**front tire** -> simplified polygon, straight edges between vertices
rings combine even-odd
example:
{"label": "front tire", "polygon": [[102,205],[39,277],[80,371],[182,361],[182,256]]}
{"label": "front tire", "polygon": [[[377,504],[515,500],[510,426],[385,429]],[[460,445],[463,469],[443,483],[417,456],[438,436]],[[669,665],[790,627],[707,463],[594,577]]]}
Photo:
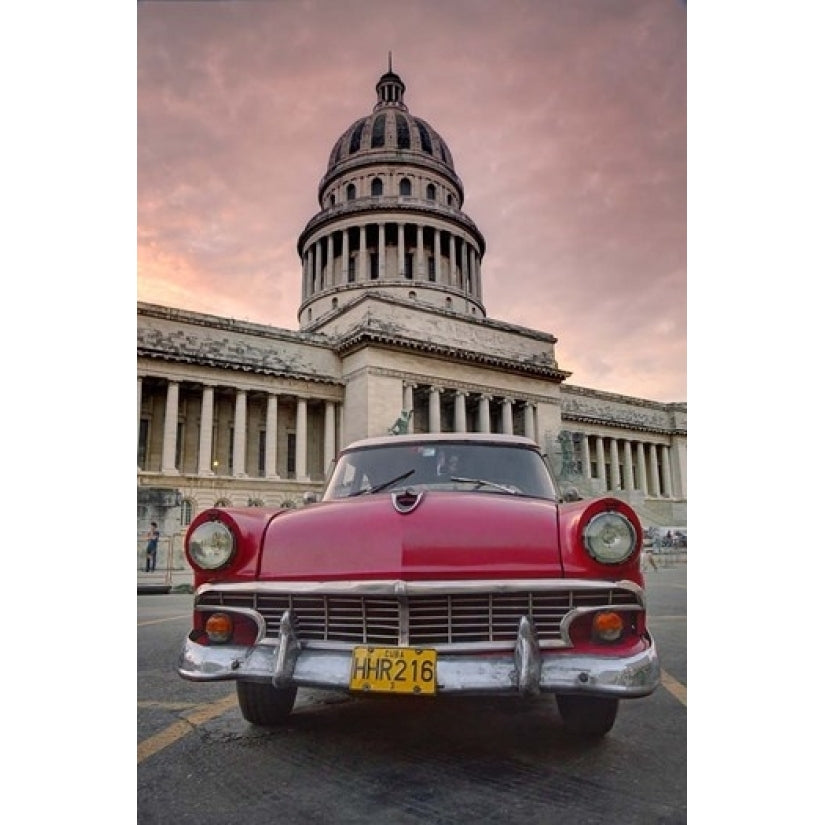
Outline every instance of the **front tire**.
{"label": "front tire", "polygon": [[277,688],[268,683],[237,681],[236,687],[239,706],[244,719],[253,724],[266,727],[275,726],[283,723],[292,711],[298,687]]}
{"label": "front tire", "polygon": [[618,699],[574,695],[556,694],[557,705],[565,727],[571,734],[592,738],[598,738],[607,734],[612,728],[616,718],[618,707]]}

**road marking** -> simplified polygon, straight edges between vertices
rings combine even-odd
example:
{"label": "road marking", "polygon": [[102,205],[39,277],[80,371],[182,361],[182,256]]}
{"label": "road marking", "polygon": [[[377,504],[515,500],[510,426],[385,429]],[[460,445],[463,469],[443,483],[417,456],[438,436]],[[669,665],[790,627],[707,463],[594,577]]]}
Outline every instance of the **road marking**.
{"label": "road marking", "polygon": [[138,744],[138,764],[159,751],[185,736],[195,728],[221,715],[235,705],[237,701],[235,693],[231,693],[224,698],[208,704],[199,706],[181,720],[169,726],[165,729]]}
{"label": "road marking", "polygon": [[685,686],[684,686],[664,670],[661,670],[661,684],[669,692],[687,708],[687,691]]}
{"label": "road marking", "polygon": [[[186,715],[183,720],[174,723],[163,730],[138,744],[138,764],[187,735],[195,728],[221,715],[236,705],[237,701],[236,694],[232,693],[221,699],[205,705],[196,705],[194,710]],[[687,708],[687,688],[668,673],[661,669],[661,685]],[[179,709],[180,705],[169,703],[138,703],[142,706],[164,707],[168,709]]]}
{"label": "road marking", "polygon": [[137,702],[138,709],[145,708],[149,708],[178,711],[200,707],[201,703],[195,702],[166,702],[146,700]]}
{"label": "road marking", "polygon": [[178,621],[182,619],[191,619],[192,613],[187,613],[187,614],[159,619],[149,620],[141,622],[138,622],[137,626],[139,627],[172,621]]}

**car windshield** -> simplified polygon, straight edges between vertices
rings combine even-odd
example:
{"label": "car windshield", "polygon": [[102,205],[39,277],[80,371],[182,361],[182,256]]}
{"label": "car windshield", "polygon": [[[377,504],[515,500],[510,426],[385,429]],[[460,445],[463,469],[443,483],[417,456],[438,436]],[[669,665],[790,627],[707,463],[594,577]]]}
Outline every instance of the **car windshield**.
{"label": "car windshield", "polygon": [[453,442],[440,441],[415,443],[382,444],[346,451],[339,459],[328,482],[323,499],[328,500],[403,490],[457,491],[504,495],[517,495],[550,499],[556,498],[554,486],[548,470],[540,454],[535,449],[509,444]]}

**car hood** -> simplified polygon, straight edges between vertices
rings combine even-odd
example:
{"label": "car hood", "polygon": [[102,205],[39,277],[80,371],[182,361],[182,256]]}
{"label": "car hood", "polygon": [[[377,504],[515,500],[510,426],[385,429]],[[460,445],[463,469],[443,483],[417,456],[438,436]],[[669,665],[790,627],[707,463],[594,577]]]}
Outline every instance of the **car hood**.
{"label": "car hood", "polygon": [[425,492],[411,512],[399,513],[390,494],[379,494],[339,501],[321,503],[296,511],[285,511],[270,522],[263,539],[259,576],[263,579],[317,580],[372,579],[504,578],[561,576],[557,504],[549,501],[497,494]]}

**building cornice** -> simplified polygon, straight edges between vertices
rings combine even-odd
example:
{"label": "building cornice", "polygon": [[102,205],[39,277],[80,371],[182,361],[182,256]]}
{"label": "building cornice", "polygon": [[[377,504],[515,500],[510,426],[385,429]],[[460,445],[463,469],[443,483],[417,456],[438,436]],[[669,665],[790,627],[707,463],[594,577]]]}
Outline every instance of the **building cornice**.
{"label": "building cornice", "polygon": [[562,385],[561,390],[561,413],[563,422],[576,422],[593,427],[621,428],[633,431],[656,433],[669,436],[687,435],[687,407],[685,403],[664,403],[570,385]]}
{"label": "building cornice", "polygon": [[298,239],[296,247],[299,256],[303,253],[304,247],[309,236],[314,232],[331,224],[336,224],[349,217],[357,218],[374,215],[385,222],[391,217],[391,213],[399,212],[441,219],[450,224],[459,226],[473,237],[478,246],[479,252],[483,257],[486,249],[484,237],[475,223],[463,212],[432,202],[409,198],[381,196],[381,197],[362,198],[352,201],[341,203],[323,210],[310,218]]}
{"label": "building cornice", "polygon": [[556,383],[564,381],[571,373],[559,369],[551,364],[534,361],[509,359],[474,350],[470,350],[413,338],[377,328],[368,323],[357,327],[341,337],[335,346],[336,352],[341,356],[348,355],[370,346],[377,346],[396,350],[418,352],[456,362],[488,366],[514,373],[533,376],[541,376]]}
{"label": "building cornice", "polygon": [[328,349],[331,343],[329,337],[322,333],[314,333],[310,331],[293,331],[249,321],[208,314],[144,302],[137,302],[137,317],[154,318],[236,333],[248,334],[267,339],[320,347]]}
{"label": "building cornice", "polygon": [[[329,323],[330,320],[352,311],[361,304],[370,301],[414,310],[419,313],[426,314],[501,332],[513,333],[542,343],[557,344],[559,340],[552,334],[524,327],[484,316],[480,318],[393,295],[381,292],[375,289],[361,287],[361,294],[357,297],[340,307],[325,314],[305,327],[309,331]],[[411,285],[425,286],[427,288],[437,288],[438,284],[410,281]],[[328,292],[334,293],[335,289]],[[462,297],[466,297],[462,292]]]}
{"label": "building cornice", "polygon": [[318,190],[319,199],[328,187],[337,180],[359,170],[368,170],[386,166],[418,168],[450,180],[457,189],[462,203],[464,199],[464,187],[461,178],[455,171],[436,159],[428,157],[417,151],[397,150],[376,150],[367,152],[360,152],[356,155],[338,162],[332,169],[328,169],[319,183]]}

